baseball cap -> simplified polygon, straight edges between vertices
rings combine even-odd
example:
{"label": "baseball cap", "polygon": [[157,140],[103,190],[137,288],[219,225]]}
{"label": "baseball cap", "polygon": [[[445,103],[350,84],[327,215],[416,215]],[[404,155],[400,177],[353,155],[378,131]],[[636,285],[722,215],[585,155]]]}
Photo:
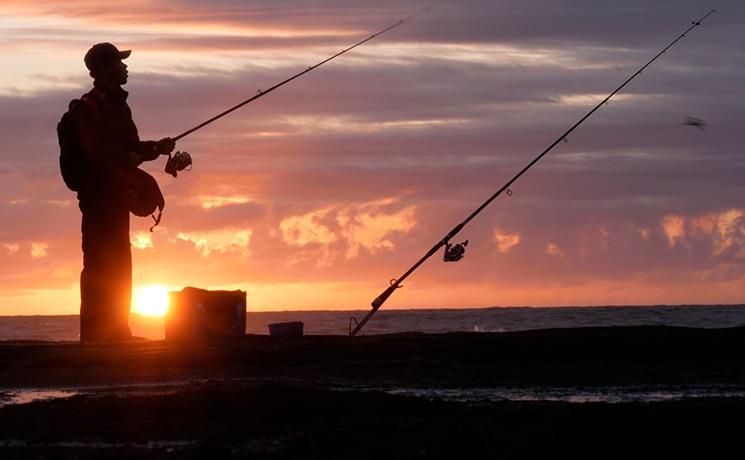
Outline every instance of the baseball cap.
{"label": "baseball cap", "polygon": [[113,44],[105,42],[107,43],[99,43],[92,46],[85,55],[84,60],[86,67],[90,70],[92,70],[100,64],[118,60],[123,60],[130,56],[131,50],[120,51]]}

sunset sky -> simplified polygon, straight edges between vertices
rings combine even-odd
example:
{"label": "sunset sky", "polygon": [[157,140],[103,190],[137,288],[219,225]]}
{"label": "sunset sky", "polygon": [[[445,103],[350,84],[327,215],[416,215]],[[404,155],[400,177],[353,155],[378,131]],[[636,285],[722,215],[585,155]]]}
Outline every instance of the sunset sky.
{"label": "sunset sky", "polygon": [[[174,179],[163,172],[164,160],[144,165],[159,181],[167,201],[162,224],[150,233],[150,219],[132,217],[134,285],[246,290],[249,310],[316,309],[365,309],[391,278],[399,276],[447,232],[633,72],[709,9],[718,10],[512,187],[514,195],[500,197],[455,239],[470,241],[465,259],[446,265],[439,254],[420,268],[383,308],[744,303],[745,296],[745,6],[741,0],[607,1],[466,0],[431,3],[433,10],[182,140],[177,146],[194,157],[194,169]],[[132,0],[127,2],[4,0],[0,4],[0,139],[0,314],[74,314],[79,308],[80,215],[75,194],[66,189],[59,175],[56,124],[70,100],[88,91],[91,81],[82,59],[91,44],[107,41],[134,52],[128,60],[130,103],[142,140],[173,136],[427,5],[420,1],[355,0],[263,1]],[[689,115],[708,122],[705,131],[682,124]]]}

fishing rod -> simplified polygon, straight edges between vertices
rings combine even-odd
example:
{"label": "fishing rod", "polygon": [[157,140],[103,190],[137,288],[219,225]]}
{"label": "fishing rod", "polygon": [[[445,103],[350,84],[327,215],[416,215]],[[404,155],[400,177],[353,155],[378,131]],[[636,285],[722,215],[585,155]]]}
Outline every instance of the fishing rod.
{"label": "fishing rod", "polygon": [[[567,136],[571,133],[623,88],[663,54],[696,27],[700,25],[702,21],[715,12],[715,10],[711,10],[697,21],[693,21],[685,31],[625,81],[570,128],[559,137],[483,203],[465,219],[457,225],[439,241],[419,260],[401,276],[390,280],[390,285],[378,296],[371,302],[372,310],[358,323],[355,317],[350,318],[349,336],[355,336],[393,293],[397,289],[404,287],[400,284],[421,265],[444,246],[445,252],[443,258],[445,262],[456,262],[464,256],[468,240],[454,245],[449,242],[458,233],[473,219],[502,193],[512,196],[510,186],[540,160],[558,144],[563,141],[567,142]],[[352,329],[352,321],[357,325]]]}
{"label": "fishing rod", "polygon": [[253,96],[211,118],[188,130],[171,139],[175,142],[192,133],[206,126],[241,107],[266,95],[307,73],[342,55],[367,42],[429,11],[431,7],[427,6],[420,11],[410,15],[400,20],[360,41],[290,77],[265,90],[260,90]]}

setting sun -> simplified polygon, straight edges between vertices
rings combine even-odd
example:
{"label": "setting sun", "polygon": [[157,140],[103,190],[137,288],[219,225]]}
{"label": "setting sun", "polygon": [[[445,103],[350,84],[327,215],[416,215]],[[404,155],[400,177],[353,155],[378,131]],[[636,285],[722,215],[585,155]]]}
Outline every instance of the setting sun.
{"label": "setting sun", "polygon": [[132,312],[149,316],[164,316],[167,312],[169,303],[168,288],[162,285],[149,285],[136,288],[133,293]]}

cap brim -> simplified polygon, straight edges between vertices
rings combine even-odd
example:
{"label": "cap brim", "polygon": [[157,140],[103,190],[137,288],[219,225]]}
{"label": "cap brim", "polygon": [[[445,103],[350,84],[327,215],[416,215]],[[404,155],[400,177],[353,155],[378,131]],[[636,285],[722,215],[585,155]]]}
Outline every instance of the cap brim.
{"label": "cap brim", "polygon": [[125,59],[129,57],[131,53],[131,50],[126,50],[122,51],[119,51],[119,57],[121,60]]}

